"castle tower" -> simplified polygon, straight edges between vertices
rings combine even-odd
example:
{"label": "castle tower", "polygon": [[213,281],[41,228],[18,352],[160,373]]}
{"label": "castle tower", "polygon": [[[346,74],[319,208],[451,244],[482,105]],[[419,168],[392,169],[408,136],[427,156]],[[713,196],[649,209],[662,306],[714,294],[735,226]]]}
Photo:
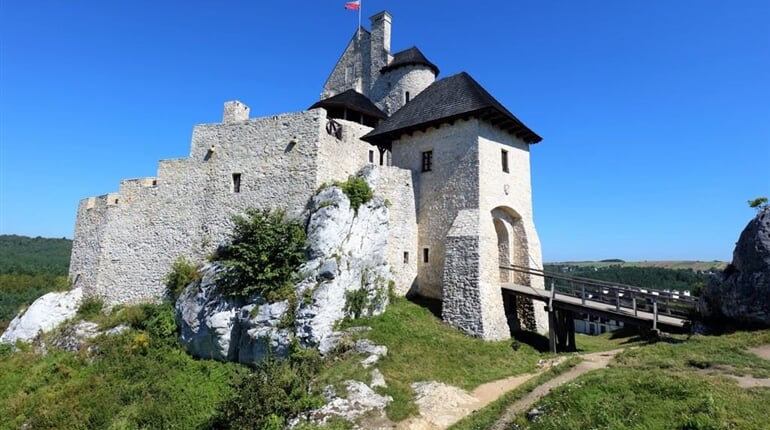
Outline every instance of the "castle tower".
{"label": "castle tower", "polygon": [[511,279],[498,266],[514,264],[526,267],[542,268],[541,250],[533,221],[530,178],[529,146],[541,141],[540,137],[523,124],[465,72],[432,83],[362,139],[392,152],[392,165],[412,171],[416,198],[418,233],[418,293],[423,296],[442,299],[444,320],[470,334],[487,339],[503,339],[511,336],[508,321],[527,316],[527,321],[518,321],[518,325],[541,332],[547,329],[547,315],[529,303],[525,309],[506,309],[502,299],[501,283],[513,282],[542,288],[540,277]]}

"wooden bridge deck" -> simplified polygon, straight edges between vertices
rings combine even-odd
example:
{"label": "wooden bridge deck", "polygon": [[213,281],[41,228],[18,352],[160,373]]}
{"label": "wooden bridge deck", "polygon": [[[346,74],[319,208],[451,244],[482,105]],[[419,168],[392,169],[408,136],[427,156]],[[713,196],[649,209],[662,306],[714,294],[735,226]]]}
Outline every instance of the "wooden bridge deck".
{"label": "wooden bridge deck", "polygon": [[[654,313],[622,305],[613,304],[588,298],[584,299],[556,292],[553,299],[552,306],[556,309],[560,309],[580,313],[587,313],[621,321],[628,324],[652,328],[655,317]],[[544,302],[547,305],[551,298],[551,292],[547,290],[510,283],[501,284],[503,292]],[[661,313],[657,314],[657,327],[669,331],[679,332],[687,330],[686,319]]]}

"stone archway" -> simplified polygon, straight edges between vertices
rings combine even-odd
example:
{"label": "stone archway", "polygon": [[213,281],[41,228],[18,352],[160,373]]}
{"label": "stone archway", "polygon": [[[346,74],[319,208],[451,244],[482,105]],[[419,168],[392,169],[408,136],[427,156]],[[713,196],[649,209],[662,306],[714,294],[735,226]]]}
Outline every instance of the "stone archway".
{"label": "stone archway", "polygon": [[[530,267],[530,261],[527,236],[523,224],[521,216],[511,208],[502,206],[493,209],[491,213],[497,238],[498,260],[500,266],[506,266],[511,265],[523,267]],[[529,299],[519,298],[504,294],[503,301],[507,321],[511,332],[522,330],[537,330],[535,315],[534,303]],[[500,269],[500,283],[513,283],[521,285],[531,285],[530,274]]]}

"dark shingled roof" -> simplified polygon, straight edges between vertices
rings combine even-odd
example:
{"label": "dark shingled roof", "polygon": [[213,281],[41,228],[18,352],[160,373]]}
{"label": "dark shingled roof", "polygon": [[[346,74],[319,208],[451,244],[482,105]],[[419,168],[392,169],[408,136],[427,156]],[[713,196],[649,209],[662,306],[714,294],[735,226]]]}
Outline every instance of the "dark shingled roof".
{"label": "dark shingled roof", "polygon": [[317,102],[307,109],[312,109],[322,107],[326,109],[333,108],[344,108],[380,119],[384,119],[388,116],[385,114],[365,96],[351,89],[344,92]]}
{"label": "dark shingled roof", "polygon": [[531,144],[540,142],[542,138],[532,131],[497,101],[467,73],[463,72],[434,82],[391,116],[362,138],[369,143],[389,147],[392,141],[398,139],[401,135],[434,127],[463,118],[476,117],[493,125]]}
{"label": "dark shingled roof", "polygon": [[421,65],[429,67],[437,77],[439,73],[438,67],[427,59],[417,47],[412,47],[408,49],[394,54],[392,61],[380,70],[383,73],[402,67],[410,65]]}

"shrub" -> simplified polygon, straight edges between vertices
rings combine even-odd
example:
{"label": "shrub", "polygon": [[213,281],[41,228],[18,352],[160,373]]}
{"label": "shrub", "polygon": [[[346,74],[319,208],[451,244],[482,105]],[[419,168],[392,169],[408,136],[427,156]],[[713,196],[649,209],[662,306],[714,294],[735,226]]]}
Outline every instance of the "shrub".
{"label": "shrub", "polygon": [[289,419],[297,417],[302,413],[320,407],[323,403],[322,397],[309,389],[308,382],[317,374],[320,364],[320,357],[311,353],[295,353],[287,360],[270,358],[260,363],[254,371],[243,378],[233,386],[234,396],[220,406],[218,415],[214,428],[247,429],[282,429]]}
{"label": "shrub", "polygon": [[183,257],[179,257],[173,264],[170,272],[165,276],[164,281],[167,288],[167,294],[170,299],[175,301],[188,285],[192,282],[201,280],[201,276],[196,265],[188,261]]}
{"label": "shrub", "polygon": [[247,209],[246,216],[237,216],[233,219],[234,227],[231,244],[219,252],[218,257],[226,268],[220,275],[219,281],[223,292],[228,295],[245,297],[255,293],[263,294],[270,302],[287,298],[292,291],[292,278],[297,269],[305,260],[305,243],[306,237],[304,229],[296,220],[286,221],[283,211]]}
{"label": "shrub", "polygon": [[338,184],[338,185],[346,195],[350,201],[351,207],[357,211],[361,204],[365,203],[372,199],[373,193],[367,182],[363,178],[355,177],[350,177],[346,182]]}
{"label": "shrub", "polygon": [[367,305],[368,293],[364,287],[356,290],[350,290],[345,292],[345,302],[344,311],[347,316],[355,319],[360,318]]}
{"label": "shrub", "polygon": [[88,297],[83,300],[80,305],[76,313],[79,318],[86,319],[91,319],[100,315],[104,306],[104,302],[101,298],[97,297]]}

